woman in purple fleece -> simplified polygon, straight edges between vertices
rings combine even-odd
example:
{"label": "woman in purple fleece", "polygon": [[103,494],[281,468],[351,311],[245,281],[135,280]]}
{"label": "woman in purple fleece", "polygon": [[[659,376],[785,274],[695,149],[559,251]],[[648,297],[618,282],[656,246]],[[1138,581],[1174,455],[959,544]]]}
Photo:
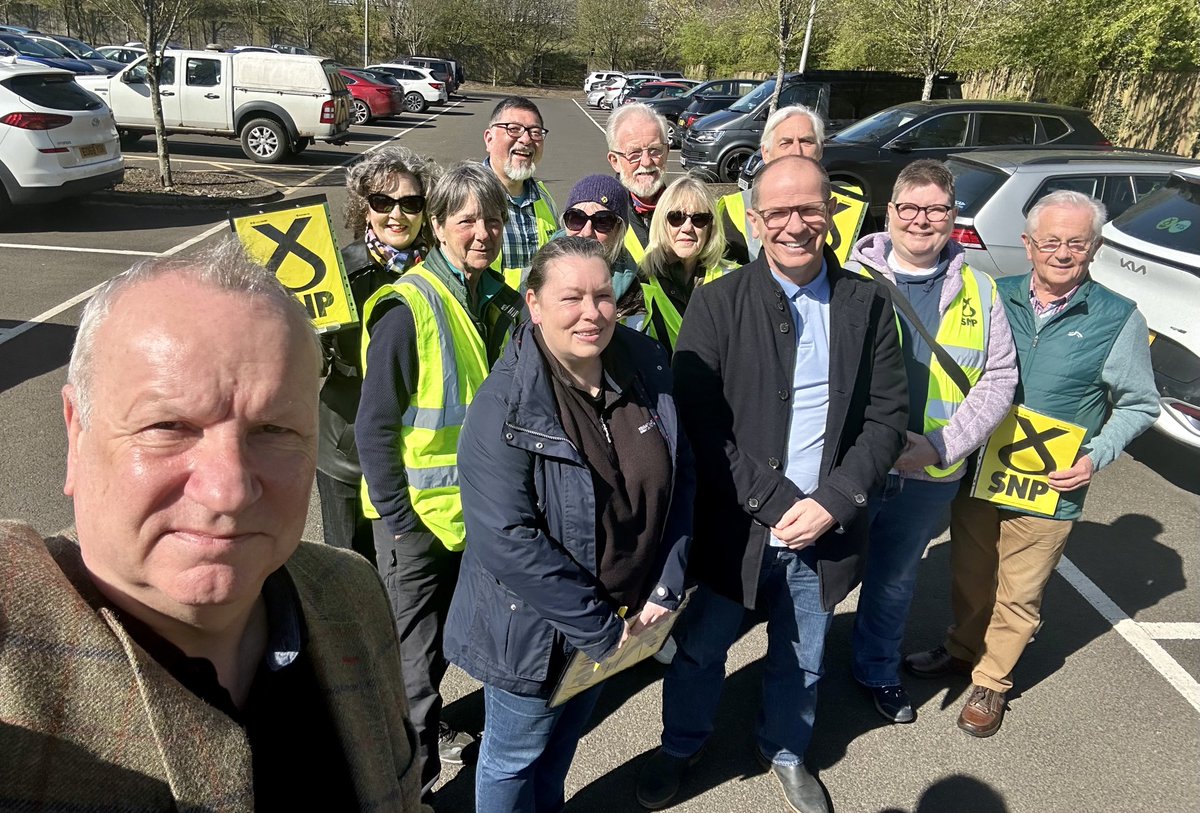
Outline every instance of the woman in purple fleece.
{"label": "woman in purple fleece", "polygon": [[[953,176],[939,161],[915,160],[899,173],[888,208],[888,231],[864,236],[856,245],[846,269],[890,281],[894,300],[906,299],[912,308],[896,307],[908,377],[910,408],[907,446],[890,471],[884,489],[870,501],[870,542],[854,628],[853,676],[870,694],[878,712],[891,722],[912,723],[917,715],[899,678],[900,652],[918,568],[924,550],[941,525],[965,474],[964,459],[985,442],[1012,405],[1018,375],[1013,338],[992,278],[967,266],[963,248],[950,238],[956,214]],[[913,316],[948,353],[965,375],[967,390],[954,380],[957,371],[948,371],[916,328]]]}

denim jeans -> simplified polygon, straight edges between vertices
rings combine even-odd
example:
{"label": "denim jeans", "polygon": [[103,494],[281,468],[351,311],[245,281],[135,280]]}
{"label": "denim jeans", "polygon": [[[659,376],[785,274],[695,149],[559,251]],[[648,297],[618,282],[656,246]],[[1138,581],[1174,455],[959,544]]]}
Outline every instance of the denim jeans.
{"label": "denim jeans", "polygon": [[853,675],[858,682],[869,687],[899,685],[900,652],[922,555],[960,486],[961,480],[935,482],[903,478],[890,473],[882,493],[873,499],[868,507],[870,519],[870,540],[853,632]]}
{"label": "denim jeans", "polygon": [[[833,616],[822,607],[815,551],[811,546],[800,551],[766,547],[759,575],[759,604],[767,608],[767,653],[763,679],[762,703],[757,722],[757,740],[760,751],[778,765],[800,765],[811,738],[817,699],[816,685],[821,677],[825,638]],[[713,731],[713,723],[723,685],[728,650],[738,637],[746,608],[700,585],[676,628],[677,653],[663,681],[663,750],[670,755],[685,759],[699,752]]]}
{"label": "denim jeans", "polygon": [[518,695],[484,684],[485,725],[476,773],[476,813],[558,813],[564,806],[564,783],[581,735],[599,697],[602,686],[593,687],[556,708],[548,708],[546,699]]}

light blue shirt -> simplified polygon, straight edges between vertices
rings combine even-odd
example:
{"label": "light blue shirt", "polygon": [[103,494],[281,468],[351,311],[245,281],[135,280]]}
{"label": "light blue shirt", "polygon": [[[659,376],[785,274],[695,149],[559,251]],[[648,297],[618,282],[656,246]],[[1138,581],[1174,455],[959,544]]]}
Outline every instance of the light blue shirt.
{"label": "light blue shirt", "polygon": [[[829,401],[829,321],[830,287],[826,266],[823,262],[820,272],[809,284],[800,287],[776,273],[775,277],[789,303],[796,345],[796,355],[793,373],[792,413],[789,428],[787,455],[784,474],[807,496],[816,490],[819,481]],[[772,536],[770,545],[783,548],[783,543]]]}

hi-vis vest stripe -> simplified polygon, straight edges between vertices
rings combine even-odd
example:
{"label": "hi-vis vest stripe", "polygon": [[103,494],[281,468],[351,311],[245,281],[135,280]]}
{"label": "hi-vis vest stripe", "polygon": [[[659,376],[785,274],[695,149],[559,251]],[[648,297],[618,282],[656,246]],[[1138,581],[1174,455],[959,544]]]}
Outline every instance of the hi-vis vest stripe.
{"label": "hi-vis vest stripe", "polygon": [[[551,200],[549,192],[543,183],[539,181],[534,181],[540,196],[533,201],[533,208],[537,230],[537,245],[539,249],[548,242],[559,227],[556,221],[553,209],[549,201]],[[501,273],[507,285],[522,294],[521,287],[522,277],[526,269],[522,267],[508,267],[504,265],[504,258],[501,254],[490,266]]]}
{"label": "hi-vis vest stripe", "polygon": [[[400,296],[412,312],[417,333],[418,381],[402,420],[399,452],[406,472],[411,503],[424,524],[450,550],[461,550],[465,543],[465,530],[460,495],[457,462],[457,442],[468,406],[489,372],[483,341],[469,315],[443,283],[422,265],[416,266],[395,282],[383,287],[369,298],[364,307],[362,353],[362,368],[366,376],[372,312],[380,302]],[[364,478],[361,489],[365,516],[378,518]]]}
{"label": "hi-vis vest stripe", "polygon": [[640,265],[645,255],[645,249],[632,227],[627,227],[625,232],[624,241],[625,246],[630,256],[635,264]]}
{"label": "hi-vis vest stripe", "polygon": [[[673,352],[683,318],[661,285],[657,277],[651,277],[648,283],[642,283],[642,288],[645,313],[631,316],[624,321],[626,325],[649,335],[665,347],[669,352]],[[718,279],[731,270],[731,266],[719,261],[715,265],[706,271],[699,284],[706,284]]]}
{"label": "hi-vis vest stripe", "polygon": [[[992,307],[997,295],[996,284],[988,275],[975,271],[965,264],[962,268],[962,287],[944,313],[935,338],[963,370],[972,386],[976,384],[985,370]],[[930,371],[923,424],[924,434],[946,426],[966,397],[941,364],[936,355],[930,354]],[[960,461],[944,469],[931,465],[924,468],[925,474],[935,478],[944,478],[958,470],[964,462]],[[860,275],[869,276],[865,270],[857,270]]]}

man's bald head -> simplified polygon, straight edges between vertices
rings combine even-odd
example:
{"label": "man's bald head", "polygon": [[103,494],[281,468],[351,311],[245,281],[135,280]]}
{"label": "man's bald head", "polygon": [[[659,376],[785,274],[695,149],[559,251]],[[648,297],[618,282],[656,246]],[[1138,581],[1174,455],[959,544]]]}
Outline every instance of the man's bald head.
{"label": "man's bald head", "polygon": [[[760,208],[761,190],[769,179],[806,179],[814,174],[820,178],[822,200],[832,196],[831,182],[826,171],[819,161],[807,157],[790,155],[780,157],[766,165],[756,178],[751,191],[751,208]],[[787,184],[787,180],[771,180],[770,185]]]}

